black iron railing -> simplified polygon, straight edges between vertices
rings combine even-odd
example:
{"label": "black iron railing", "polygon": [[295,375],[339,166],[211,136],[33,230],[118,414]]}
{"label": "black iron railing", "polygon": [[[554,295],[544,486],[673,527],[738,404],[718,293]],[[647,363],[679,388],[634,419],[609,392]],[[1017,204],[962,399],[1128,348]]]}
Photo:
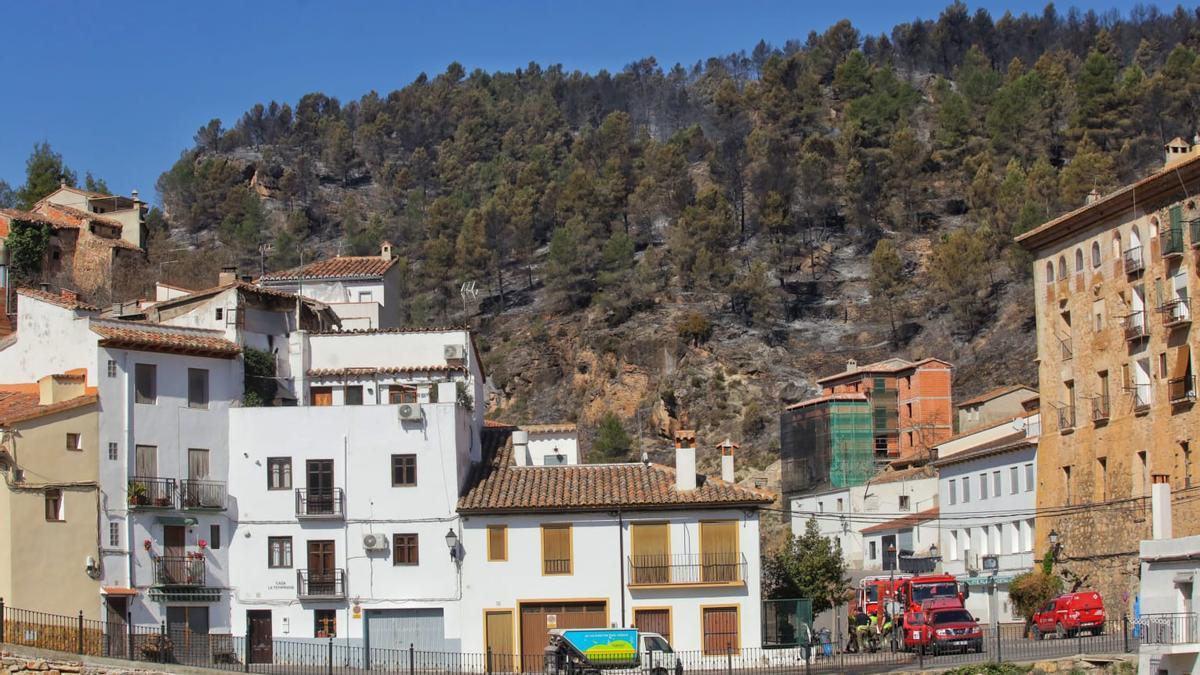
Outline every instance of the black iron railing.
{"label": "black iron railing", "polygon": [[744,555],[734,552],[720,553],[662,555],[637,555],[627,557],[628,573],[628,585],[633,586],[720,583],[738,583],[746,581],[747,561]]}
{"label": "black iron railing", "polygon": [[1183,232],[1182,227],[1176,228],[1173,227],[1164,229],[1160,233],[1160,252],[1163,257],[1169,257],[1182,255],[1184,248]]}
{"label": "black iron railing", "polygon": [[1168,379],[1168,398],[1172,404],[1185,402],[1194,401],[1196,396],[1194,376],[1187,375],[1186,376]]}
{"label": "black iron railing", "polygon": [[1143,338],[1148,334],[1144,310],[1138,310],[1122,317],[1122,323],[1125,340],[1135,340]]}
{"label": "black iron railing", "polygon": [[175,508],[176,484],[175,479],[165,478],[134,476],[128,482],[128,505],[135,508]]}
{"label": "black iron railing", "polygon": [[339,519],[344,517],[344,491],[340,488],[335,488],[324,490],[301,489],[296,489],[296,518],[325,519]]}
{"label": "black iron railing", "polygon": [[1200,219],[1194,219],[1190,221],[1191,244],[1194,247],[1200,246]]}
{"label": "black iron railing", "polygon": [[1124,268],[1127,274],[1133,274],[1142,271],[1145,265],[1141,246],[1137,246],[1126,250],[1123,254],[1123,260]]}
{"label": "black iron railing", "polygon": [[1172,645],[1195,643],[1199,641],[1198,632],[1197,613],[1166,613],[1144,614],[1134,620],[1134,632],[1143,644]]}
{"label": "black iron railing", "polygon": [[1093,421],[1101,421],[1109,419],[1110,415],[1110,401],[1108,396],[1098,396],[1092,399],[1092,417]]}
{"label": "black iron railing", "polygon": [[1074,429],[1076,422],[1076,413],[1074,405],[1063,405],[1057,409],[1058,417],[1058,428],[1062,430]]}
{"label": "black iron railing", "polygon": [[206,561],[202,555],[196,556],[191,555],[177,556],[159,556],[154,560],[155,584],[159,586],[176,586],[201,587],[206,585]]}
{"label": "black iron railing", "polygon": [[333,570],[314,572],[304,569],[297,570],[297,596],[301,599],[342,599],[346,597],[346,578],[345,571],[339,568]]}
{"label": "black iron railing", "polygon": [[219,481],[185,479],[180,482],[180,499],[181,507],[185,509],[222,510],[226,509],[226,483]]}
{"label": "black iron railing", "polygon": [[1170,327],[1184,324],[1190,321],[1190,308],[1187,298],[1177,298],[1166,302],[1158,308],[1162,316],[1163,325]]}

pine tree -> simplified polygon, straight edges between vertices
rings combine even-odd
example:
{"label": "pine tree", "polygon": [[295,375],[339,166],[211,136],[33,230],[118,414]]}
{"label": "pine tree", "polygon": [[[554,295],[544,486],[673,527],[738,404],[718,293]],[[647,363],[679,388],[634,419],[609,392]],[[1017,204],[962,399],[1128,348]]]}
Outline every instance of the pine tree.
{"label": "pine tree", "polygon": [[613,412],[609,411],[603,415],[597,429],[596,437],[592,445],[591,452],[587,455],[589,463],[611,463],[624,461],[628,460],[632,445],[631,438],[624,429],[619,418]]}
{"label": "pine tree", "polygon": [[35,145],[26,162],[26,183],[16,192],[17,199],[22,209],[29,210],[40,200],[64,184],[71,187],[76,186],[76,174],[65,165],[61,154],[54,152],[47,141]]}
{"label": "pine tree", "polygon": [[870,258],[870,287],[873,306],[888,317],[893,345],[898,343],[897,318],[903,319],[908,314],[903,300],[903,296],[908,286],[908,276],[905,271],[904,264],[893,242],[889,239],[882,239],[877,244]]}

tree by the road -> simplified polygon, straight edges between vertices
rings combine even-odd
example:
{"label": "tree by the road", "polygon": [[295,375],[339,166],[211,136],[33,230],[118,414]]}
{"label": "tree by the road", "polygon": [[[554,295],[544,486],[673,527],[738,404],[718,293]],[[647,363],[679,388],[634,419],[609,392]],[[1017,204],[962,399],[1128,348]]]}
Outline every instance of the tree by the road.
{"label": "tree by the road", "polygon": [[765,558],[763,562],[764,587],[768,597],[774,599],[806,598],[811,600],[814,615],[832,608],[836,600],[843,596],[849,585],[849,580],[845,575],[846,566],[840,544],[837,540],[822,536],[815,518],[810,518],[806,525],[805,532],[799,537],[789,534],[787,544],[778,552]]}

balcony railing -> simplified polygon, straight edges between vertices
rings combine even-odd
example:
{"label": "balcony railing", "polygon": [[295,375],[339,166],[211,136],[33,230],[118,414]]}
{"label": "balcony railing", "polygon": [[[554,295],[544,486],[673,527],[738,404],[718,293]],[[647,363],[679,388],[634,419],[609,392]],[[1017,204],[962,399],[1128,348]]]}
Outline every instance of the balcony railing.
{"label": "balcony railing", "polygon": [[1148,334],[1144,311],[1137,311],[1123,317],[1122,322],[1125,339],[1129,341],[1141,339],[1147,336]]}
{"label": "balcony railing", "polygon": [[1181,227],[1179,228],[1167,228],[1162,230],[1160,234],[1160,252],[1163,257],[1170,257],[1182,255],[1184,250],[1183,231]]}
{"label": "balcony railing", "polygon": [[1166,302],[1159,308],[1162,318],[1164,326],[1171,327],[1187,324],[1190,320],[1190,308],[1187,298],[1177,298]]}
{"label": "balcony railing", "polygon": [[548,558],[543,560],[543,574],[549,575],[562,574],[569,574],[572,569],[571,559],[552,559]]}
{"label": "balcony railing", "polygon": [[304,489],[296,489],[296,517],[302,519],[344,519],[344,491],[340,488],[319,491]]}
{"label": "balcony railing", "polygon": [[1199,640],[1198,635],[1197,613],[1160,613],[1158,614],[1143,614],[1134,621],[1134,634],[1139,637],[1141,644],[1162,645],[1175,645],[1195,643]]}
{"label": "balcony railing", "polygon": [[185,479],[180,482],[180,500],[181,508],[195,510],[224,510],[226,506],[226,483],[219,481]]}
{"label": "balcony railing", "polygon": [[1194,247],[1200,246],[1200,218],[1189,221],[1190,223],[1191,245]]}
{"label": "balcony railing", "polygon": [[1062,430],[1074,429],[1076,421],[1075,405],[1063,405],[1057,409],[1058,417],[1058,428]]}
{"label": "balcony railing", "polygon": [[159,586],[174,586],[201,587],[206,585],[206,561],[203,557],[183,556],[161,556],[155,559],[155,584]]}
{"label": "balcony railing", "polygon": [[1181,377],[1168,379],[1168,396],[1170,403],[1175,404],[1194,401],[1196,396],[1194,376],[1188,375]]}
{"label": "balcony railing", "polygon": [[317,572],[311,572],[306,569],[297,569],[297,594],[299,599],[344,599],[346,595],[346,579],[345,570],[339,569]]}
{"label": "balcony railing", "polygon": [[129,479],[128,486],[128,502],[130,507],[137,508],[175,508],[176,484],[175,479],[165,478],[134,476]]}
{"label": "balcony railing", "polygon": [[743,554],[730,552],[725,553],[658,555],[640,555],[628,557],[628,583],[630,587],[645,586],[707,584],[732,584],[745,582],[748,562]]}
{"label": "balcony railing", "polygon": [[1131,391],[1135,412],[1140,412],[1148,410],[1151,404],[1150,398],[1151,394],[1151,388],[1149,384],[1135,384]]}
{"label": "balcony railing", "polygon": [[1110,402],[1108,396],[1098,396],[1092,399],[1092,418],[1094,422],[1098,422],[1108,420],[1110,416]]}
{"label": "balcony railing", "polygon": [[1141,246],[1137,246],[1124,251],[1122,258],[1126,274],[1134,274],[1143,270],[1145,265]]}

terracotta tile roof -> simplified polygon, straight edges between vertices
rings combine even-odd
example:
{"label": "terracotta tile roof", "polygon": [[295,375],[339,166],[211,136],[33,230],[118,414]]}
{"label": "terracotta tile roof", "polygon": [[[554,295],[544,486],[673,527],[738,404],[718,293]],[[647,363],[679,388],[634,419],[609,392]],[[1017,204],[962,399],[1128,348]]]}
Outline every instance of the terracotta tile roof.
{"label": "terracotta tile roof", "polygon": [[40,396],[38,392],[0,390],[0,425],[9,425],[97,403],[99,398],[97,394],[89,394],[50,404],[40,405]]}
{"label": "terracotta tile roof", "polygon": [[845,402],[852,401],[867,401],[868,397],[864,393],[858,392],[850,392],[848,393],[840,393],[828,394],[812,398],[788,406],[784,409],[790,410],[815,405],[821,403],[835,401],[841,401]]}
{"label": "terracotta tile roof", "polygon": [[466,326],[451,326],[413,327],[386,328],[331,330],[310,333],[314,335],[343,335],[347,336],[354,335],[385,334],[422,333],[462,332],[471,330]]}
{"label": "terracotta tile roof", "polygon": [[118,196],[86,190],[81,188],[66,185],[62,185],[59,189],[74,192],[88,197],[93,199],[112,198],[119,198]]}
{"label": "terracotta tile roof", "polygon": [[[27,221],[38,223],[43,223],[54,229],[77,229],[83,224],[79,221],[59,215],[51,215],[25,211],[14,209],[0,209],[0,217],[6,219]],[[4,234],[8,233],[5,229]]]}
{"label": "terracotta tile roof", "polygon": [[94,237],[88,240],[95,244],[114,248],[118,248],[136,251],[141,251],[142,249],[136,245],[121,238]]}
{"label": "terracotta tile roof", "polygon": [[774,495],[768,492],[735,485],[708,476],[698,476],[696,490],[681,492],[675,489],[676,474],[674,469],[657,464],[641,463],[556,466],[513,466],[510,432],[499,430],[487,430],[486,435],[508,437],[493,458],[472,481],[457,506],[460,513],[517,512],[553,512],[599,510],[619,507],[634,510],[685,508],[754,507],[774,502]]}
{"label": "terracotta tile roof", "polygon": [[242,351],[238,345],[226,339],[221,331],[185,328],[127,321],[92,320],[91,330],[101,336],[100,346],[146,351],[185,354],[218,358],[233,358]]}
{"label": "terracotta tile roof", "polygon": [[551,423],[549,424],[533,424],[519,425],[519,429],[532,433],[572,433],[577,431],[577,426],[573,423]]}
{"label": "terracotta tile roof", "polygon": [[436,365],[414,366],[362,367],[324,368],[308,369],[307,376],[314,377],[364,376],[419,373],[424,372],[451,372],[464,370],[461,366],[451,366],[444,364],[434,364]]}
{"label": "terracotta tile roof", "polygon": [[929,467],[922,466],[904,469],[889,470],[881,472],[871,479],[871,484],[883,484],[908,480],[916,480],[937,477],[937,472]]}
{"label": "terracotta tile roof", "polygon": [[933,507],[933,508],[868,527],[862,530],[861,534],[870,534],[908,528],[927,522],[939,519],[939,507]]}
{"label": "terracotta tile roof", "polygon": [[1037,391],[1031,387],[1021,384],[1014,384],[996,388],[979,395],[955,404],[958,407],[962,407],[980,404],[1011,393],[1023,390]]}
{"label": "terracotta tile roof", "polygon": [[63,205],[47,202],[38,207],[40,209],[39,213],[54,212],[70,220],[77,222],[77,226],[89,221],[95,221],[109,227],[119,230],[123,228],[123,224],[119,221],[107,217],[103,215],[90,212]]}
{"label": "terracotta tile roof", "polygon": [[486,419],[484,421],[484,428],[491,429],[511,429],[516,426],[496,420]]}
{"label": "terracotta tile roof", "polygon": [[164,284],[159,284],[173,289],[186,291],[187,294],[154,303],[154,307],[159,309],[213,296],[225,291],[235,288],[244,293],[276,298],[298,300],[320,308],[328,308],[325,303],[293,293],[264,287],[238,280],[205,289],[194,291]]}
{"label": "terracotta tile roof", "polygon": [[904,359],[894,358],[859,366],[854,371],[845,371],[818,379],[817,384],[851,377],[857,377],[875,373],[884,374],[897,373],[918,368],[931,363],[939,363],[952,368],[950,363],[934,357],[928,357],[915,362],[911,362]]}
{"label": "terracotta tile roof", "polygon": [[109,586],[102,586],[102,594],[110,596],[137,596],[138,592],[137,589],[129,587]]}
{"label": "terracotta tile roof", "polygon": [[306,279],[342,279],[375,278],[380,277],[397,262],[397,258],[385,259],[380,256],[338,256],[291,269],[269,273],[259,278],[260,282],[290,281]]}
{"label": "terracotta tile roof", "polygon": [[34,298],[47,303],[71,310],[96,312],[101,308],[64,296],[61,294],[28,288],[19,288],[16,292],[20,295]]}

